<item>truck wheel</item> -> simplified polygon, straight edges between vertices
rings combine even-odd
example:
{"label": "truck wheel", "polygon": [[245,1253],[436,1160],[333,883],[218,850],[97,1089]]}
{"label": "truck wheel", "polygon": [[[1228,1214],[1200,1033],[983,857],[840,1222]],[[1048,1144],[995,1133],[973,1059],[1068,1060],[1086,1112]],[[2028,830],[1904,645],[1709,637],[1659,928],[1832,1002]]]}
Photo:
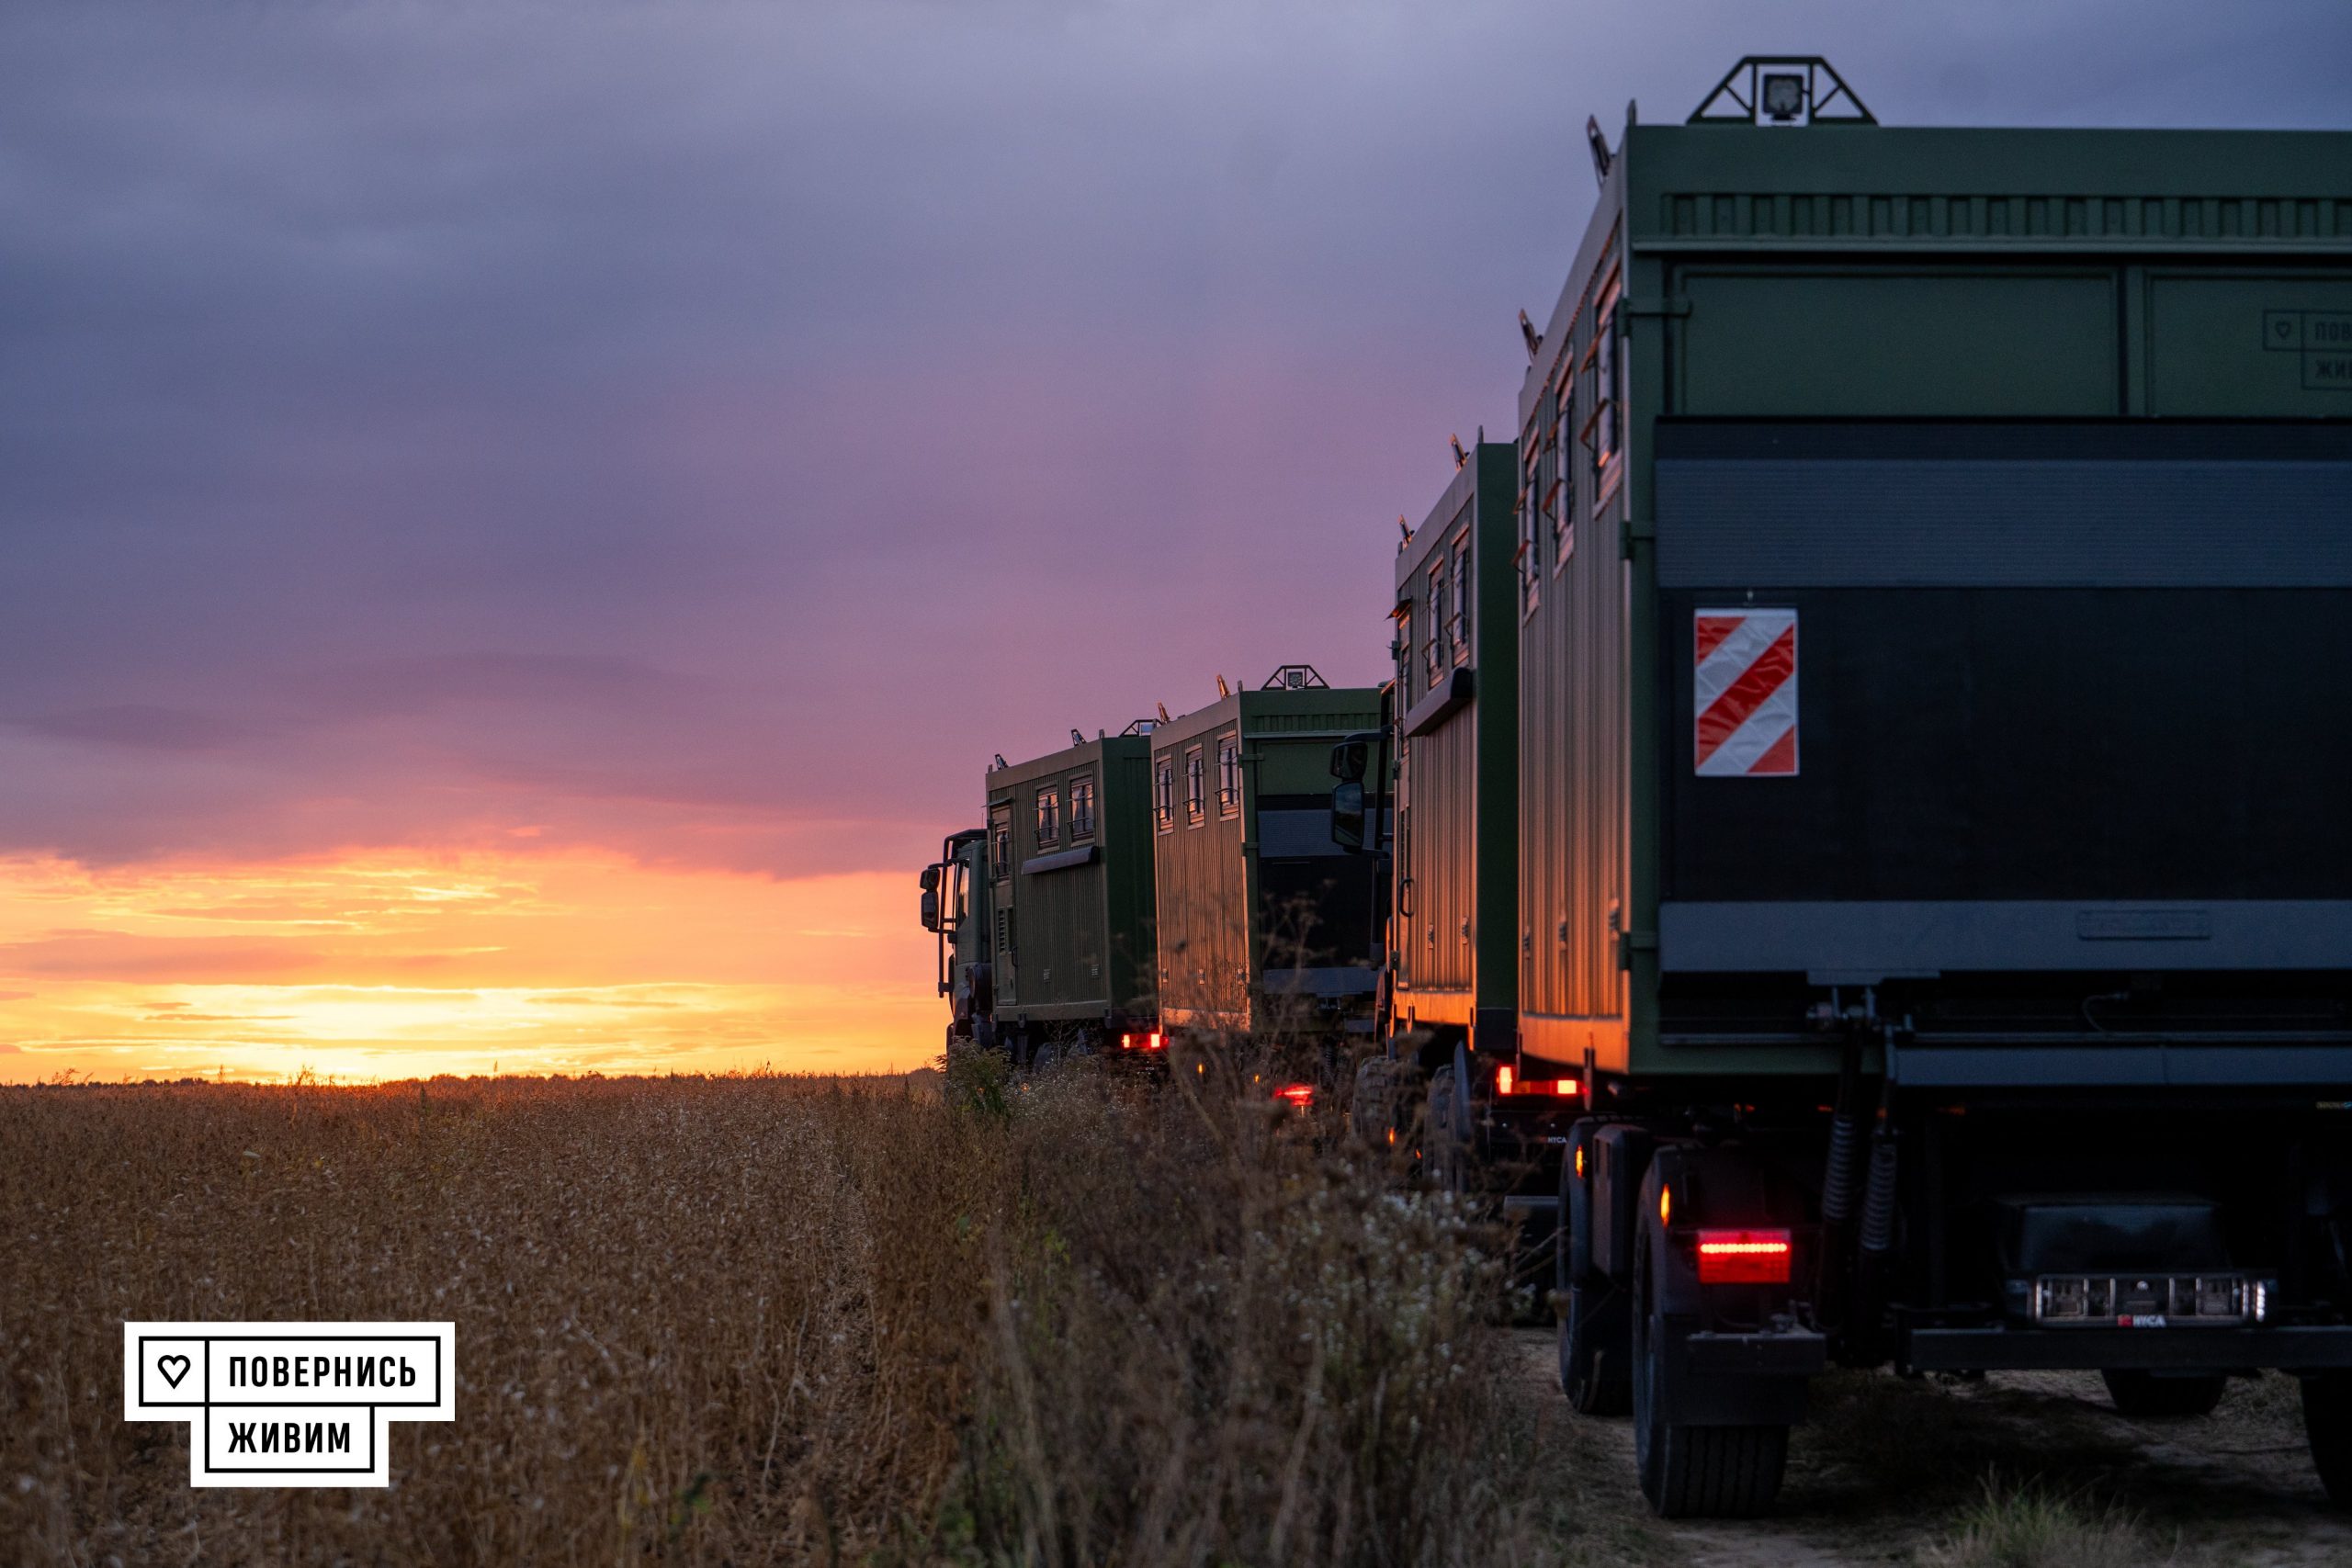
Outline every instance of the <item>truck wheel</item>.
{"label": "truck wheel", "polygon": [[1428,1093],[1421,1137],[1425,1182],[1432,1190],[1464,1196],[1468,1190],[1469,1149],[1459,1136],[1456,1080],[1451,1071],[1441,1071],[1431,1078]]}
{"label": "truck wheel", "polygon": [[1668,1343],[1663,1314],[1656,1305],[1655,1261],[1663,1246],[1657,1224],[1645,1222],[1636,1236],[1632,1317],[1633,1412],[1640,1488],[1655,1511],[1665,1518],[1754,1517],[1768,1510],[1780,1491],[1785,1467],[1788,1429],[1784,1425],[1711,1426],[1669,1425],[1658,1406]]}
{"label": "truck wheel", "polygon": [[1394,1145],[1397,1134],[1400,1088],[1406,1081],[1402,1064],[1376,1055],[1363,1062],[1357,1068],[1350,1108],[1350,1127],[1358,1143],[1374,1149]]}
{"label": "truck wheel", "polygon": [[2352,1373],[2333,1371],[2302,1378],[2301,1401],[2307,1437],[2314,1466],[2331,1502],[2340,1508],[2352,1508]]}
{"label": "truck wheel", "polygon": [[1623,1416],[1632,1409],[1633,1386],[1621,1314],[1610,1312],[1617,1293],[1613,1288],[1596,1282],[1571,1285],[1567,1292],[1567,1308],[1558,1325],[1562,1386],[1573,1408],[1580,1414],[1597,1416]]}
{"label": "truck wheel", "polygon": [[1560,1383],[1573,1408],[1582,1415],[1622,1417],[1632,1407],[1624,1300],[1622,1289],[1596,1272],[1590,1263],[1590,1206],[1585,1187],[1575,1174],[1574,1155],[1564,1156],[1558,1204],[1559,1224],[1555,1246],[1555,1292]]}
{"label": "truck wheel", "polygon": [[2219,1404],[2226,1388],[2225,1375],[2165,1376],[2145,1371],[2109,1370],[2101,1372],[2118,1414],[2133,1417],[2184,1417],[2208,1415]]}

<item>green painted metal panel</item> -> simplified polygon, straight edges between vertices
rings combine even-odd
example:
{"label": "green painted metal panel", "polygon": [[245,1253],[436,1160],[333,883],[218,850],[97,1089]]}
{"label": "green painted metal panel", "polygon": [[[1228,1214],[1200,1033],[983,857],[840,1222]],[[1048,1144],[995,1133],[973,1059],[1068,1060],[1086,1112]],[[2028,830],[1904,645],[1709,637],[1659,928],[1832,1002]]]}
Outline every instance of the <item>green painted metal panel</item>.
{"label": "green painted metal panel", "polygon": [[1856,417],[2004,415],[2097,416],[2119,413],[2117,278],[2110,269],[2044,272],[1843,267],[1797,270],[1758,266],[1736,271],[1695,268],[1677,274],[1690,313],[1677,323],[1686,336],[1679,412],[1783,416],[1827,413]]}
{"label": "green painted metal panel", "polygon": [[1476,889],[1473,913],[1477,970],[1474,1003],[1481,1010],[1511,1016],[1514,1033],[1518,992],[1518,849],[1519,590],[1516,559],[1516,481],[1518,447],[1508,442],[1482,446],[1475,466],[1478,478],[1477,525],[1479,561],[1474,639],[1478,674],[1476,787]]}
{"label": "green painted metal panel", "polygon": [[2220,273],[2167,269],[2146,279],[2148,413],[2170,416],[2352,417],[2352,273],[2324,272],[2247,274],[2233,269]]}
{"label": "green painted metal panel", "polygon": [[[997,1009],[1000,1020],[1101,1024],[1149,1014],[1151,1006],[1154,901],[1148,839],[1148,742],[1139,737],[1106,737],[988,774]],[[1081,833],[1073,818],[1076,793],[1082,786],[1093,790],[1093,829]],[[1042,837],[1037,801],[1049,794],[1055,802],[1053,832]],[[999,844],[1009,846],[1009,864],[997,861]]]}
{"label": "green painted metal panel", "polygon": [[2039,251],[2323,253],[2352,241],[2352,197],[2343,179],[2345,137],[2334,132],[1892,128],[1816,128],[1793,133],[1753,127],[1628,127],[1621,160],[1630,181],[1627,208],[1632,244],[1681,252],[1763,248],[1840,251],[1916,249],[1948,254]]}

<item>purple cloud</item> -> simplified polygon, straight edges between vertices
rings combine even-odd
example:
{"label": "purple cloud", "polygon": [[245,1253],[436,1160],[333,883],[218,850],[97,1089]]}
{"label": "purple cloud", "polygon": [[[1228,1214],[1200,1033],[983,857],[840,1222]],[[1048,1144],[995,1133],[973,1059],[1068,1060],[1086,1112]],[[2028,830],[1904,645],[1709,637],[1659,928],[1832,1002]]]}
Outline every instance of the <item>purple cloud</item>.
{"label": "purple cloud", "polygon": [[[1591,200],[1582,120],[1679,117],[1754,27],[1750,4],[1313,7],[1033,3],[579,4],[550,23],[539,7],[23,3],[0,17],[0,512],[10,567],[0,578],[0,847],[99,861],[537,836],[777,873],[901,866],[973,815],[985,758],[1034,751],[1303,658],[1340,682],[1382,674],[1387,540],[1442,487],[1446,435],[1508,425],[1520,365],[1514,313],[1551,300]],[[1828,51],[1884,119],[1907,122],[2340,124],[2352,15],[2331,0],[2216,8],[2177,0],[1792,1],[1773,12],[1780,38]]]}

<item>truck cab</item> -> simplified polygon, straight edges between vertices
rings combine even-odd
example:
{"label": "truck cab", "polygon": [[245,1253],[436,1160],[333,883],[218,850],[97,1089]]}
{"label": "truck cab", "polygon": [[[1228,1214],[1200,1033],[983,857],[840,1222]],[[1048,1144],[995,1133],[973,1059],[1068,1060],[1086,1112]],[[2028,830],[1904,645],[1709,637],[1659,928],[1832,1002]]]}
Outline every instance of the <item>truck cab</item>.
{"label": "truck cab", "polygon": [[990,881],[987,874],[987,830],[974,828],[949,835],[944,841],[940,859],[924,867],[921,874],[922,927],[935,934],[937,993],[950,1001],[951,1012],[945,1032],[948,1049],[963,1044],[993,1045],[992,986],[989,944]]}

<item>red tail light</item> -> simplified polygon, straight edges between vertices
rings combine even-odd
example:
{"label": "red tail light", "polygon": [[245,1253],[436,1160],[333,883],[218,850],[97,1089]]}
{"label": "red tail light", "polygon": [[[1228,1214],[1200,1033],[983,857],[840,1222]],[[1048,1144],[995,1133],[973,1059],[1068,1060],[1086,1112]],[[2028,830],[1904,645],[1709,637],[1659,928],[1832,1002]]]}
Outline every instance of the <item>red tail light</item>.
{"label": "red tail light", "polygon": [[1161,1031],[1154,1030],[1148,1037],[1144,1048],[1149,1050],[1159,1050],[1164,1048],[1164,1039]]}
{"label": "red tail light", "polygon": [[1501,1095],[1548,1095],[1557,1097],[1572,1097],[1581,1092],[1580,1080],[1574,1078],[1543,1079],[1521,1079],[1511,1066],[1502,1065],[1497,1070],[1497,1092]]}
{"label": "red tail light", "polygon": [[1284,1086],[1276,1091],[1275,1098],[1303,1111],[1310,1108],[1315,1098],[1315,1090],[1312,1085],[1302,1083],[1295,1083]]}
{"label": "red tail light", "polygon": [[1697,1273],[1701,1284],[1786,1284],[1791,1277],[1792,1244],[1788,1231],[1703,1230],[1697,1233]]}
{"label": "red tail light", "polygon": [[1134,1049],[1135,1039],[1132,1033],[1122,1033],[1120,1037],[1120,1045],[1123,1050]]}

